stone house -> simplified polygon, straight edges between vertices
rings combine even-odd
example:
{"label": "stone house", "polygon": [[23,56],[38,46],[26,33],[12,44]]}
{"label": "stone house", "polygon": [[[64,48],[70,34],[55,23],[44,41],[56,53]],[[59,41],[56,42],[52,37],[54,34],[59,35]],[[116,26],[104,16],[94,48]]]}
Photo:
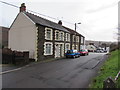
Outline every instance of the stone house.
{"label": "stone house", "polygon": [[[21,3],[20,11],[16,18],[12,24],[10,28],[9,35],[9,48],[13,49],[11,50],[29,51],[29,58],[35,59],[35,61],[48,59],[53,58],[59,58],[64,57],[65,53],[68,49],[71,49],[71,32],[67,29],[62,26],[62,22],[60,21],[57,23],[53,22],[38,16],[30,13],[28,12],[26,12],[26,7],[24,3],[22,5]],[[80,45],[80,43],[78,42],[79,44],[77,45]]]}
{"label": "stone house", "polygon": [[77,32],[67,27],[64,26],[62,26],[70,32],[70,42],[71,40],[70,45],[70,49],[75,49],[79,51],[80,51],[81,48],[82,50],[85,44],[85,37]]}
{"label": "stone house", "polygon": [[1,26],[0,27],[0,48],[7,48],[8,46],[8,36],[9,28]]}

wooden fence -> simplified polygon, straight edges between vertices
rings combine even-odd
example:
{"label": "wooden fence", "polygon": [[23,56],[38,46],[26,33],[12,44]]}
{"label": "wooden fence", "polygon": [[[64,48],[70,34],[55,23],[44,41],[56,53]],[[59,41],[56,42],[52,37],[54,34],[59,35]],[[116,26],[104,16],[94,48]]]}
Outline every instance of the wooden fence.
{"label": "wooden fence", "polygon": [[2,50],[2,64],[24,64],[29,62],[29,52],[27,51],[22,52],[20,51],[12,51],[11,49],[5,48],[3,49]]}

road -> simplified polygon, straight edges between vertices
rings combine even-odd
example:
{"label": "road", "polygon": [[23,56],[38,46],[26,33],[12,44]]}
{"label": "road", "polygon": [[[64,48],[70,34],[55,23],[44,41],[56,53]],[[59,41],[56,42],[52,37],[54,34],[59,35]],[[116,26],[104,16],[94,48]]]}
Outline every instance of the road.
{"label": "road", "polygon": [[23,69],[8,73],[2,75],[2,84],[3,88],[86,88],[90,85],[88,84],[90,83],[92,78],[95,77],[99,69],[101,64],[102,64],[106,57],[107,56],[103,53],[91,53],[87,56],[81,56],[80,58],[70,59],[63,59],[50,62],[46,63],[41,63],[30,65],[30,66]]}

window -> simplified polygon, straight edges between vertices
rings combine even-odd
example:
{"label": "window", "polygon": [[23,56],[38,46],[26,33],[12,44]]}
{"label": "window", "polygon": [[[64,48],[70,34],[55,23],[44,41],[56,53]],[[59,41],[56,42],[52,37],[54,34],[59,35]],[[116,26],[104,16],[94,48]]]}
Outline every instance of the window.
{"label": "window", "polygon": [[50,40],[52,40],[52,29],[48,28],[45,28],[45,39]]}
{"label": "window", "polygon": [[72,49],[75,49],[74,43],[72,46]]}
{"label": "window", "polygon": [[59,31],[55,31],[55,40],[59,40]]}
{"label": "window", "polygon": [[76,50],[78,50],[78,45],[76,45]]}
{"label": "window", "polygon": [[51,42],[45,42],[44,47],[44,55],[52,55],[52,52],[53,46]]}
{"label": "window", "polygon": [[46,44],[46,54],[51,54],[51,44]]}
{"label": "window", "polygon": [[62,31],[60,34],[60,40],[63,41],[64,41],[64,33]]}
{"label": "window", "polygon": [[50,39],[51,37],[51,30],[47,30],[47,39]]}
{"label": "window", "polygon": [[66,50],[69,50],[69,44],[66,45]]}
{"label": "window", "polygon": [[73,35],[73,42],[75,42],[75,35]]}
{"label": "window", "polygon": [[81,43],[84,43],[84,40],[82,36],[81,39]]}
{"label": "window", "polygon": [[70,34],[66,33],[66,41],[70,41]]}
{"label": "window", "polygon": [[76,42],[79,42],[79,36],[76,36]]}
{"label": "window", "polygon": [[65,48],[65,52],[67,52],[67,50],[70,50],[70,44],[68,43],[66,43]]}

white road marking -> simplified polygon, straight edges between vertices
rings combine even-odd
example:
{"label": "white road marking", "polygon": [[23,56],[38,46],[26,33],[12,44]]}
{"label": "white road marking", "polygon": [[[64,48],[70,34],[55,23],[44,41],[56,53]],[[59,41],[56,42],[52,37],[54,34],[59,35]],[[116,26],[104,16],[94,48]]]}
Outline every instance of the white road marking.
{"label": "white road marking", "polygon": [[18,68],[6,71],[2,72],[0,72],[0,75],[4,74],[15,71],[22,69],[22,68],[30,66],[31,65],[28,65]]}
{"label": "white road marking", "polygon": [[19,68],[15,69],[2,72],[0,72],[0,76],[2,74],[8,73],[14,71],[20,70],[22,68]]}

